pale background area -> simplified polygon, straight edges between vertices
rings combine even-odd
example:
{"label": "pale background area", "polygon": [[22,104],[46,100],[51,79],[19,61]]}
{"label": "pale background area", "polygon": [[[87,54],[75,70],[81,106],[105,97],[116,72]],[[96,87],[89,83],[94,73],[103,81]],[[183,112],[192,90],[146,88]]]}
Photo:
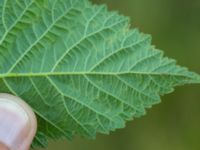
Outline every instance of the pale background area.
{"label": "pale background area", "polygon": [[[72,141],[63,141],[51,142],[47,150],[126,150],[200,150],[200,85],[188,85],[182,87],[176,88],[176,91],[172,94],[162,97],[163,102],[159,105],[154,106],[152,110],[148,110],[148,114],[144,117],[128,123],[125,129],[118,130],[110,135],[98,135],[95,141],[86,139],[76,138]],[[110,9],[118,10],[122,13],[131,17],[133,25],[138,27],[143,32],[151,34],[153,37],[153,42],[159,49],[163,49],[167,56],[177,59],[179,64],[189,67],[190,69],[200,73],[200,0],[93,0],[96,2],[101,3],[103,2],[108,4]]]}

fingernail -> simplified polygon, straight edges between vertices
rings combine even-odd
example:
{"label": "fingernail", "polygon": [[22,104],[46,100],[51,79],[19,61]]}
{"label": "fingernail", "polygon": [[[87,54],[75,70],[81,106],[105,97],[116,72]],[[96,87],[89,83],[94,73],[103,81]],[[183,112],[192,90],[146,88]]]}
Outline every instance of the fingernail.
{"label": "fingernail", "polygon": [[11,95],[5,94],[0,94],[0,142],[3,146],[4,144],[5,149],[14,150],[28,150],[36,131],[36,121],[35,116],[30,107],[23,101],[19,98]]}

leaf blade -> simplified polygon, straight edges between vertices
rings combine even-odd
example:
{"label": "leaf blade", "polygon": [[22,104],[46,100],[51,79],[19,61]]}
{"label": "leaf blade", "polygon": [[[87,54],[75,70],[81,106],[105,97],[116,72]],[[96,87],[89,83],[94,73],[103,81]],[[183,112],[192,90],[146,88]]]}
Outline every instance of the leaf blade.
{"label": "leaf blade", "polygon": [[[200,76],[194,73],[190,72],[185,68],[176,65],[175,61],[163,56],[162,52],[151,45],[151,36],[140,33],[137,29],[129,29],[129,20],[115,12],[108,12],[106,6],[101,6],[93,5],[86,0],[78,0],[74,1],[68,0],[56,0],[38,1],[22,0],[15,9],[20,13],[9,26],[9,30],[1,32],[0,52],[0,92],[7,92],[22,97],[26,102],[30,104],[38,117],[39,123],[39,128],[35,143],[41,146],[46,145],[46,138],[51,138],[56,139],[60,137],[66,137],[70,139],[74,135],[78,134],[82,136],[93,138],[97,132],[106,133],[125,126],[125,121],[144,115],[147,108],[151,108],[155,104],[160,103],[160,95],[166,94],[172,92],[174,87],[188,83],[200,83]],[[6,15],[9,20],[9,15],[15,13],[12,9],[8,9],[18,2],[14,0],[5,0],[0,3],[0,16]],[[5,28],[5,17],[0,17],[0,28]],[[6,1],[10,2],[4,7]]]}

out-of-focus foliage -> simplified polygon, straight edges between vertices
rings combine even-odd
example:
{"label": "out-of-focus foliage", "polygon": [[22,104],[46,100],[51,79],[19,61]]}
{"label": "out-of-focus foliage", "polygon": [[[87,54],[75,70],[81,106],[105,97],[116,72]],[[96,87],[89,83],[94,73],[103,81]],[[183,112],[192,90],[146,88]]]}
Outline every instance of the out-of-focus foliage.
{"label": "out-of-focus foliage", "polygon": [[[72,150],[128,150],[194,150],[200,150],[200,141],[199,143],[200,135],[200,85],[191,85],[177,88],[175,93],[164,97],[163,101],[160,105],[154,106],[154,109],[150,110],[146,116],[142,118],[129,123],[126,128],[113,133],[109,136],[102,135],[98,135],[96,140],[94,141],[77,138],[71,142],[60,142],[52,143],[47,150],[55,150],[53,149],[63,150],[67,149]],[[139,27],[142,32],[149,33],[153,36],[153,44],[159,48],[164,49],[166,55],[177,59],[179,64],[182,64],[200,73],[200,63],[198,62],[200,55],[200,0],[122,0],[93,0],[97,3],[107,3],[111,9],[118,10],[122,13],[131,17],[133,25]]]}

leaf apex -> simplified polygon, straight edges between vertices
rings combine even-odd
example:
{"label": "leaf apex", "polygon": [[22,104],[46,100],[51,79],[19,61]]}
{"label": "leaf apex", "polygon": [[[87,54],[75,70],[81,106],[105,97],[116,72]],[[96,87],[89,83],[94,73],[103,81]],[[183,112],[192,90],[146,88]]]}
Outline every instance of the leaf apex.
{"label": "leaf apex", "polygon": [[200,84],[200,75],[196,73],[193,73],[193,76],[191,78],[191,83],[198,84]]}
{"label": "leaf apex", "polygon": [[200,85],[200,75],[198,75],[197,78],[197,83],[199,83]]}

